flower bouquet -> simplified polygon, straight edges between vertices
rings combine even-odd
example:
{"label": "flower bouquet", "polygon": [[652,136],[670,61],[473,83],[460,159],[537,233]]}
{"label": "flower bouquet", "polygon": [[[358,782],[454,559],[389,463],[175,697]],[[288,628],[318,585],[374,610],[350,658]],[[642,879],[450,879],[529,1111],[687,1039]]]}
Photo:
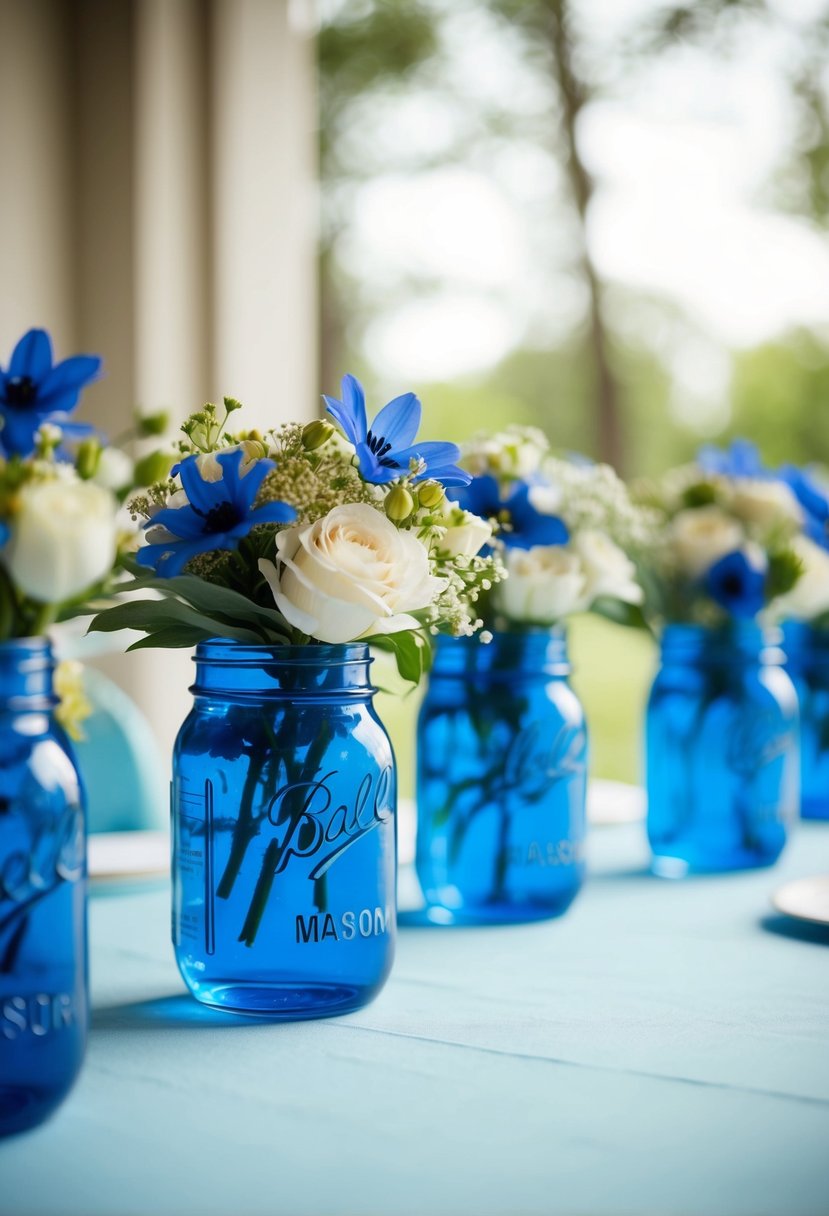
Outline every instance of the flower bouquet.
{"label": "flower bouquet", "polygon": [[50,337],[42,330],[30,330],[16,345],[7,368],[0,370],[0,800],[0,1114],[0,1135],[33,1126],[46,1117],[67,1094],[80,1068],[86,1041],[85,846],[83,792],[63,726],[72,729],[72,713],[83,712],[83,699],[70,680],[62,707],[58,705],[52,652],[45,630],[56,621],[71,615],[109,584],[116,559],[118,537],[116,497],[92,479],[94,453],[105,450],[91,428],[72,417],[82,390],[99,373],[100,359],[82,354],[54,364]]}
{"label": "flower bouquet", "polygon": [[829,470],[803,469],[786,466],[778,474],[794,493],[803,515],[803,531],[792,539],[792,546],[801,564],[801,575],[794,587],[775,602],[775,615],[783,623],[784,645],[788,661],[787,668],[795,683],[800,707],[801,773],[801,813],[805,818],[829,819]]}
{"label": "flower bouquet", "polygon": [[197,999],[223,1007],[283,1017],[317,1016],[359,1007],[379,990],[391,965],[395,920],[395,772],[390,744],[372,706],[368,645],[391,651],[404,678],[416,682],[430,659],[432,634],[469,635],[482,625],[475,602],[500,577],[496,557],[450,551],[444,487],[468,482],[453,444],[417,441],[421,406],[412,392],[392,400],[368,423],[363,389],[347,375],[341,399],[325,398],[330,419],[258,432],[229,430],[240,403],[225,397],[223,409],[207,406],[185,422],[176,468],[130,505],[143,523],[147,544],[136,553],[126,601],[96,617],[93,629],[135,628],[147,635],[135,645],[196,647],[195,707],[183,726],[175,748],[173,798],[174,943],[181,974]]}
{"label": "flower bouquet", "polygon": [[478,600],[486,631],[455,646],[439,645],[419,723],[417,867],[429,919],[435,923],[518,921],[557,915],[567,908],[583,881],[587,740],[583,711],[567,680],[566,621],[573,613],[592,610],[629,623],[640,623],[642,593],[629,555],[647,541],[648,514],[632,505],[624,485],[608,466],[554,457],[544,436],[534,429],[516,428],[471,442],[462,463],[473,476],[468,486],[450,489],[449,530],[442,543],[462,552],[470,537],[478,544],[480,519],[488,521],[493,549],[501,556],[507,575]]}
{"label": "flower bouquet", "polygon": [[645,612],[662,639],[662,663],[650,696],[647,718],[648,829],[656,871],[672,877],[689,872],[740,868],[774,862],[785,844],[788,820],[797,812],[797,702],[791,682],[781,667],[782,655],[762,626],[797,586],[802,567],[799,552],[804,515],[794,492],[783,480],[763,468],[753,444],[737,440],[728,451],[704,448],[695,463],[669,472],[660,482],[639,487],[640,495],[662,522],[658,537],[639,572],[646,594]]}

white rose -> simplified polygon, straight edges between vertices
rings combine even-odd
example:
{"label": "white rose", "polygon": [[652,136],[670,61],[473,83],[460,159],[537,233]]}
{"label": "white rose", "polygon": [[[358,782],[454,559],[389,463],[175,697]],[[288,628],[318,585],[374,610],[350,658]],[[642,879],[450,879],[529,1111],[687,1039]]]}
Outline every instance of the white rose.
{"label": "white rose", "polygon": [[526,550],[514,548],[507,551],[505,561],[508,577],[496,586],[495,601],[497,610],[514,622],[528,622],[540,624],[553,624],[580,608],[583,604],[586,581],[585,573],[578,555],[563,546],[536,546]]}
{"label": "white rose", "polygon": [[261,559],[259,565],[271,588],[277,607],[290,624],[322,642],[342,643],[379,633],[391,633],[419,626],[416,619],[406,614],[431,604],[444,587],[443,581],[431,576],[427,551],[412,533],[398,530],[384,515],[368,504],[339,505],[313,524],[290,528],[276,534],[277,564]]}
{"label": "white rose", "polygon": [[528,499],[531,506],[542,515],[557,516],[562,506],[563,492],[558,485],[550,483],[548,484],[540,484],[531,486],[528,493]]}
{"label": "white rose", "polygon": [[762,527],[769,527],[779,524],[789,525],[794,528],[803,525],[803,512],[792,490],[784,482],[755,479],[738,479],[734,484],[729,504],[735,515],[746,522]]}
{"label": "white rose", "polygon": [[774,601],[773,608],[775,615],[781,619],[790,619],[810,621],[829,611],[829,552],[801,534],[793,539],[791,547],[803,563],[804,570],[795,586],[788,592]]}
{"label": "white rose", "polygon": [[491,524],[472,513],[456,511],[452,513],[443,536],[437,543],[437,548],[454,556],[474,557],[491,540],[493,531]]}
{"label": "white rose", "polygon": [[134,464],[130,457],[119,448],[105,447],[101,452],[98,466],[93,479],[95,483],[113,491],[119,491],[131,486],[134,474]]}
{"label": "white rose", "polygon": [[578,532],[571,545],[579,557],[585,574],[584,607],[589,608],[599,597],[609,597],[629,604],[640,604],[643,600],[643,592],[637,581],[635,565],[626,555],[604,532],[588,529]]}
{"label": "white rose", "polygon": [[43,603],[56,604],[64,602],[97,583],[112,567],[116,551],[116,502],[109,491],[92,483],[62,479],[30,483],[21,490],[18,511],[13,521],[11,537],[3,556],[13,580],[24,594]]}
{"label": "white rose", "polygon": [[675,516],[669,528],[669,540],[681,567],[691,578],[697,578],[723,556],[740,548],[745,538],[744,530],[737,521],[718,506],[711,505],[698,508],[683,510]]}

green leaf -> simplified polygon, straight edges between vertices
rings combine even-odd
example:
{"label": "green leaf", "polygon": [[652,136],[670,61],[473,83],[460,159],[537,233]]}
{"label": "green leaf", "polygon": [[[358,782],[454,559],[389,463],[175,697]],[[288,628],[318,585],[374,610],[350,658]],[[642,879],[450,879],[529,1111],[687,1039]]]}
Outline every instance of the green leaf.
{"label": "green leaf", "polygon": [[429,669],[431,658],[431,648],[428,641],[423,634],[412,630],[407,630],[398,633],[378,635],[365,640],[374,648],[392,653],[395,658],[400,678],[415,684],[419,683],[423,675]]}
{"label": "green leaf", "polygon": [[785,594],[794,587],[804,570],[803,562],[797,554],[791,549],[785,548],[769,554],[769,561],[766,585],[767,597],[771,599]]}
{"label": "green leaf", "polygon": [[600,597],[592,603],[591,611],[621,626],[650,630],[641,605],[635,605],[624,602],[611,597]]}
{"label": "green leaf", "polygon": [[222,637],[251,644],[260,644],[261,636],[253,630],[231,625],[199,612],[180,600],[171,598],[158,600],[133,600],[105,610],[94,618],[89,626],[89,632],[111,632],[127,628],[150,634],[156,634],[169,628],[183,625],[192,630],[198,630],[201,638]]}
{"label": "green leaf", "polygon": [[182,625],[176,625],[156,632],[138,640],[129,646],[127,650],[132,651],[147,648],[191,648],[206,639],[202,631]]}

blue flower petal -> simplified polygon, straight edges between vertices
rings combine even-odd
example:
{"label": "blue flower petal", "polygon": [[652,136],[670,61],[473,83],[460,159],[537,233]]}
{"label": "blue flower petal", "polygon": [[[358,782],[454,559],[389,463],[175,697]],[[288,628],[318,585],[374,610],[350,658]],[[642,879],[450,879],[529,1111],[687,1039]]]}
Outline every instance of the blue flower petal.
{"label": "blue flower petal", "polygon": [[202,477],[198,464],[198,457],[192,454],[183,460],[171,471],[179,476],[188,501],[197,512],[205,516],[219,503],[226,500],[226,494],[222,488],[217,494],[216,487],[221,486],[221,482],[208,482]]}
{"label": "blue flower petal", "polygon": [[51,340],[47,332],[41,329],[30,329],[18,342],[12,354],[8,371],[9,377],[29,377],[36,383],[40,382],[50,370],[52,365],[52,347]]}
{"label": "blue flower petal", "polygon": [[[396,458],[399,459],[400,449],[407,449],[414,441],[420,424],[422,409],[420,401],[414,393],[410,392],[395,398],[384,406],[375,417],[370,428],[373,437],[378,441],[389,444]],[[461,455],[457,448],[455,460]]]}
{"label": "blue flower petal", "polygon": [[[38,392],[38,407],[60,408],[69,409],[75,405],[81,389],[99,376],[103,360],[96,356],[78,355],[64,360],[51,369],[43,379]],[[72,398],[71,405],[58,406],[60,401]]]}
{"label": "blue flower petal", "polygon": [[[244,475],[240,474],[241,461],[238,462],[232,475],[237,480],[233,490],[233,501],[245,515],[249,512],[260,490],[262,483],[275,466],[274,461],[267,459],[259,459],[253,465]],[[227,481],[227,471],[223,477]],[[240,452],[240,456],[245,455]]]}
{"label": "blue flower petal", "polygon": [[388,465],[379,463],[374,452],[364,443],[358,443],[355,448],[360,473],[364,480],[372,484],[379,485],[386,484],[400,477],[406,470],[402,469],[395,464]]}
{"label": "blue flower petal", "polygon": [[704,576],[704,585],[711,598],[734,618],[749,619],[755,617],[765,604],[766,573],[753,565],[742,551],[735,551],[726,555],[713,564]]}
{"label": "blue flower petal", "polygon": [[251,512],[249,518],[252,526],[267,523],[293,523],[296,519],[296,510],[286,503],[276,501],[267,503]]}
{"label": "blue flower petal", "polygon": [[347,439],[355,446],[364,440],[365,436],[359,436],[356,431],[353,417],[345,406],[337,400],[323,395],[327,410],[342,429]]}
{"label": "blue flower petal", "polygon": [[415,482],[427,479],[433,479],[447,487],[451,486],[464,487],[468,485],[472,479],[469,473],[455,464],[448,464],[435,467],[430,466],[414,478]]}
{"label": "blue flower petal", "polygon": [[204,518],[187,506],[183,506],[179,508],[165,508],[158,512],[143,525],[146,530],[155,527],[164,527],[175,536],[187,539],[194,539],[203,535],[204,531]]}
{"label": "blue flower petal", "polygon": [[498,482],[490,473],[470,479],[469,485],[453,486],[449,494],[451,500],[457,502],[460,507],[485,519],[496,516],[502,507],[502,502]]}
{"label": "blue flower petal", "polygon": [[341,388],[342,394],[342,403],[353,420],[353,428],[358,440],[364,439],[367,433],[367,427],[365,397],[363,388],[359,381],[352,375],[346,374],[343,379]]}

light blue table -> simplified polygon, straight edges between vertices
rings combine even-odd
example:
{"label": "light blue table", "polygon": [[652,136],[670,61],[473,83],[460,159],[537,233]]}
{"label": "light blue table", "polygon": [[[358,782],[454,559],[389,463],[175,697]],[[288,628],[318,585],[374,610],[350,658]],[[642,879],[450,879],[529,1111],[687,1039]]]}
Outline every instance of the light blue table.
{"label": "light blue table", "polygon": [[592,839],[593,881],[565,919],[524,928],[460,931],[413,929],[402,932],[395,973],[379,1001],[359,1014],[325,1022],[266,1026],[201,1010],[183,995],[167,942],[169,915],[165,891],[94,899],[90,916],[95,1017],[86,1070],[72,1097],[48,1126],[0,1147],[0,1210],[4,1215],[281,1216],[518,1216],[568,1214],[819,1216],[829,1208],[829,939],[770,915],[769,892],[785,879],[829,869],[829,825],[803,825],[782,863],[772,871],[672,884],[646,877],[639,828],[596,829]]}

